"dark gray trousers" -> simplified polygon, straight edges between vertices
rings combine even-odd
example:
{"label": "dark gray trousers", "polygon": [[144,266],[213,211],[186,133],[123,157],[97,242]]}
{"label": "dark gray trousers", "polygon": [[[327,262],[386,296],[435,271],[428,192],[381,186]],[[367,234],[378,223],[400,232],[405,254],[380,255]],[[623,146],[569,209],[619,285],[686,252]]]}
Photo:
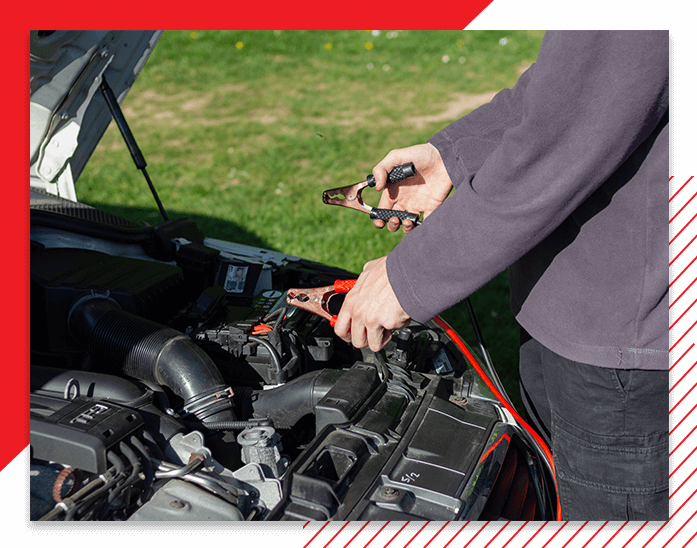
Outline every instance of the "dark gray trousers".
{"label": "dark gray trousers", "polygon": [[669,373],[664,371],[608,369],[571,361],[556,354],[522,332],[520,353],[521,394],[532,423],[549,442],[554,459],[563,520],[602,521],[667,520],[669,513],[669,439]]}

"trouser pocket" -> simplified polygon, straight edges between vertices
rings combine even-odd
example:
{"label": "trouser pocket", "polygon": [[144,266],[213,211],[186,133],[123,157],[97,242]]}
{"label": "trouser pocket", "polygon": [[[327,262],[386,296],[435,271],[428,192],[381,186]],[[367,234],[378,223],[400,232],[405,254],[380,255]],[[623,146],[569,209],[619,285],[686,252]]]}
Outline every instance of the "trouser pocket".
{"label": "trouser pocket", "polygon": [[669,473],[667,432],[642,436],[621,436],[592,434],[569,423],[553,412],[552,426],[553,450],[560,498],[564,519],[581,520],[668,520],[668,483]]}

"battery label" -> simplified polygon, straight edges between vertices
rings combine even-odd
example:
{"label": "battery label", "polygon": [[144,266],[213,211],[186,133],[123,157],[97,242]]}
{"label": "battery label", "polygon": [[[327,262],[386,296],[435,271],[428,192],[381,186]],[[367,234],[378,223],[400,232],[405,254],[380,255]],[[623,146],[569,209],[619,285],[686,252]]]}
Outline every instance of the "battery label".
{"label": "battery label", "polygon": [[267,290],[258,295],[253,304],[253,308],[260,311],[264,313],[269,313],[274,305],[276,304],[283,293],[281,291],[273,290]]}
{"label": "battery label", "polygon": [[452,372],[453,370],[452,366],[443,348],[440,348],[436,355],[432,359],[435,370],[437,374],[442,375]]}
{"label": "battery label", "polygon": [[248,269],[250,267],[244,266],[229,265],[227,271],[224,283],[224,289],[229,293],[243,293],[247,277]]}

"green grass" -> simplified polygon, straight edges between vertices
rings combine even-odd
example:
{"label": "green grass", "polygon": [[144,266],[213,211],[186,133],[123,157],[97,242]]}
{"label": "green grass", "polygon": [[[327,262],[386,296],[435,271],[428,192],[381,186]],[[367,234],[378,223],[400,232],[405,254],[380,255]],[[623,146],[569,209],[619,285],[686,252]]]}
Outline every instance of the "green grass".
{"label": "green grass", "polygon": [[[321,204],[321,190],[360,181],[390,149],[422,142],[464,112],[448,110],[454,102],[512,86],[522,71],[536,58],[543,32],[531,31],[381,31],[379,35],[366,31],[167,31],[163,36],[123,105],[129,124],[148,162],[148,171],[170,216],[191,216],[209,236],[273,249],[359,272],[366,261],[387,254],[403,236],[373,229],[367,215]],[[130,219],[158,223],[160,215],[141,175],[137,172],[116,128],[111,124],[76,186],[79,199]],[[511,396],[518,403],[516,387],[518,330],[508,307],[508,284],[503,273],[474,295],[472,299],[494,362]],[[444,318],[462,333],[469,333],[465,308],[460,304],[444,314]]]}

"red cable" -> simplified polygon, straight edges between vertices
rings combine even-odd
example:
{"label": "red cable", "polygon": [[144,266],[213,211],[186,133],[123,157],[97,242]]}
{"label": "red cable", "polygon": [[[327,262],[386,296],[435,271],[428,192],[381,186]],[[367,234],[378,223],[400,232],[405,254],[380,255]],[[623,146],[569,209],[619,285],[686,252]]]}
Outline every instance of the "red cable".
{"label": "red cable", "polygon": [[435,317],[434,320],[447,334],[465,356],[494,395],[499,402],[513,415],[516,420],[536,441],[542,449],[549,461],[553,472],[557,499],[557,504],[556,521],[562,521],[562,517],[555,471],[554,462],[551,452],[542,439],[522,418],[518,413],[497,390],[491,381],[481,368],[476,360],[467,347],[454,330],[443,320],[439,317]]}

